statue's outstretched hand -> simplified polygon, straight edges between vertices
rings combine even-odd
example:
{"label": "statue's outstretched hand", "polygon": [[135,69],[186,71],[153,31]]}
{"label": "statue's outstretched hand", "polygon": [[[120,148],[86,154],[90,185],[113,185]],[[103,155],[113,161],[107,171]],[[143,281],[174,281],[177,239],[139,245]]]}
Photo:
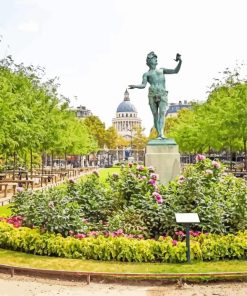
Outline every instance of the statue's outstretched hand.
{"label": "statue's outstretched hand", "polygon": [[181,55],[178,53],[177,53],[175,61],[181,61]]}
{"label": "statue's outstretched hand", "polygon": [[135,87],[135,85],[129,85],[128,88],[130,89],[134,89]]}

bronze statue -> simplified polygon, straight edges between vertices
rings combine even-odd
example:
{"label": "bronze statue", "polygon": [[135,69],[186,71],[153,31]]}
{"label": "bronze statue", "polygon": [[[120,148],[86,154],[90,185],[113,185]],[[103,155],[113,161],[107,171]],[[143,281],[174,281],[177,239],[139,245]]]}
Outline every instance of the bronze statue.
{"label": "bronze statue", "polygon": [[165,74],[171,74],[178,73],[182,64],[181,55],[177,53],[175,61],[179,61],[175,69],[166,69],[164,68],[156,69],[157,63],[157,55],[153,52],[151,52],[147,55],[146,62],[149,68],[149,71],[143,74],[142,84],[138,85],[129,85],[129,89],[137,88],[141,89],[146,87],[147,81],[150,84],[148,97],[149,99],[149,104],[153,115],[154,125],[157,131],[158,135],[158,139],[164,139],[164,136],[165,112],[168,102],[167,95],[168,97],[168,91],[166,91],[165,82]]}

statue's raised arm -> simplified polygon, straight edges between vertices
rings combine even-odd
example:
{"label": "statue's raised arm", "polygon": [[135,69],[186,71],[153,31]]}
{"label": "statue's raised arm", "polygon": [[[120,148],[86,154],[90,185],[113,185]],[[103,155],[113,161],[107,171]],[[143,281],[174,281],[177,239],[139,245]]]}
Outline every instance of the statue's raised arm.
{"label": "statue's raised arm", "polygon": [[175,74],[179,72],[181,67],[182,62],[181,57],[181,55],[177,53],[175,61],[179,61],[178,62],[177,66],[173,69],[160,68],[162,69],[164,74]]}

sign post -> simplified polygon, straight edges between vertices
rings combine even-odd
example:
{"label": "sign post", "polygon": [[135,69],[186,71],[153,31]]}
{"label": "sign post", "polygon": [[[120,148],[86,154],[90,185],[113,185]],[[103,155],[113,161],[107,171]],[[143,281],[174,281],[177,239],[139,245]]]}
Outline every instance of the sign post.
{"label": "sign post", "polygon": [[197,213],[175,213],[176,221],[178,223],[184,224],[186,228],[186,252],[187,262],[190,263],[190,224],[197,223],[201,222],[200,221]]}

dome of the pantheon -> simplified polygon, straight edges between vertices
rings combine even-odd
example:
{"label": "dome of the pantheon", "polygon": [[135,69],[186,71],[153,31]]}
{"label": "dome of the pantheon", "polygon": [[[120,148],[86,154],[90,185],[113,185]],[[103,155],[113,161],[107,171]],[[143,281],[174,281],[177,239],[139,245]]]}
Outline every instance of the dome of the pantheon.
{"label": "dome of the pantheon", "polygon": [[128,91],[126,90],[124,94],[124,101],[123,101],[118,105],[116,113],[117,112],[135,112],[136,114],[137,110],[136,107],[130,102],[129,95]]}
{"label": "dome of the pantheon", "polygon": [[112,122],[115,129],[117,130],[118,134],[119,134],[127,139],[132,139],[132,138],[135,133],[135,127],[141,127],[141,120],[138,116],[137,110],[135,106],[130,102],[129,94],[127,90],[127,88],[124,94],[124,99],[118,106],[116,112],[116,118],[113,118]]}

